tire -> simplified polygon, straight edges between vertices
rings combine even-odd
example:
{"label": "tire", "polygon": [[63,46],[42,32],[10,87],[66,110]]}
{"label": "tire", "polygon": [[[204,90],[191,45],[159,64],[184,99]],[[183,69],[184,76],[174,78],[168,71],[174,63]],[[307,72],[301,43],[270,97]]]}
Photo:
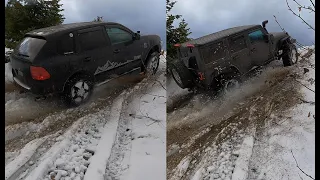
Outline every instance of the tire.
{"label": "tire", "polygon": [[150,54],[146,62],[145,73],[147,76],[154,75],[157,71],[159,66],[160,60],[160,54],[157,52],[152,52],[154,53]]}
{"label": "tire", "polygon": [[170,72],[174,80],[179,87],[183,89],[188,88],[193,88],[194,86],[193,78],[191,73],[183,63],[184,62],[182,62],[178,60],[173,63],[171,69],[170,67]]}
{"label": "tire", "polygon": [[240,73],[234,72],[231,73],[223,74],[220,76],[219,77],[219,90],[225,92],[223,93],[227,93],[237,88],[239,88],[242,81],[239,74]]}
{"label": "tire", "polygon": [[65,86],[63,95],[65,102],[68,106],[75,107],[87,102],[92,94],[93,87],[93,83],[88,76],[84,75],[78,75],[68,80],[68,81]]}
{"label": "tire", "polygon": [[291,66],[297,63],[298,61],[298,55],[297,48],[293,45],[295,44],[286,44],[284,48],[284,56],[283,54],[282,59],[284,67],[289,66]]}

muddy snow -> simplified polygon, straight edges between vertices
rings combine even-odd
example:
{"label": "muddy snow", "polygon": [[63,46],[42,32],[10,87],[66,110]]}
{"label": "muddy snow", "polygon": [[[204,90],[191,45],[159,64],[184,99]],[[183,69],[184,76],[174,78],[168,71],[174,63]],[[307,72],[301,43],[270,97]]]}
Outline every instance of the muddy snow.
{"label": "muddy snow", "polygon": [[[23,179],[32,180],[53,179],[57,180],[86,179],[104,180],[111,179],[140,179],[144,177],[165,179],[166,117],[165,113],[166,103],[166,92],[164,88],[166,83],[165,70],[165,58],[161,57],[158,73],[154,76],[145,78],[139,77],[132,79],[120,78],[95,89],[93,96],[89,102],[77,108],[66,108],[58,97],[53,96],[41,101],[35,101],[35,96],[23,91],[12,84],[12,80],[10,63],[6,63],[5,119],[5,152],[5,180]],[[147,168],[148,173],[144,172]]]}
{"label": "muddy snow", "polygon": [[[185,92],[168,94],[172,101],[184,99],[184,103],[178,102],[179,106],[173,107],[167,116],[167,178],[172,180],[179,179],[190,179],[194,180],[207,179],[228,179],[232,180],[259,179],[297,179],[315,177],[315,145],[314,86],[315,82],[314,65],[314,53],[312,56],[301,59],[299,63],[293,66],[284,68],[281,61],[275,61],[258,71],[256,75],[245,82],[239,88],[225,94],[220,94],[215,96],[203,94],[189,94]],[[167,88],[174,92],[175,84],[169,85]],[[307,54],[308,50],[300,50],[301,55]]]}

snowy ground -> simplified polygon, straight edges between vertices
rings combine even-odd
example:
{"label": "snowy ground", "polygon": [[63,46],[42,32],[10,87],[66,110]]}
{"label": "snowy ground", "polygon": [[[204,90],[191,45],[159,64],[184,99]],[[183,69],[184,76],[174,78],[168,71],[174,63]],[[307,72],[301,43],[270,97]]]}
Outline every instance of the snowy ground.
{"label": "snowy ground", "polygon": [[[6,91],[5,95],[6,127],[5,180],[25,179],[29,180],[46,179],[64,180],[91,179],[99,180],[118,179],[165,179],[166,118],[165,111],[166,106],[165,75],[165,59],[161,57],[161,62],[158,73],[154,76],[141,80],[135,80],[126,86],[121,85],[126,79],[120,79],[105,86],[97,88],[90,102],[77,108],[68,109],[62,105],[56,97],[38,102],[33,101],[34,96],[28,93],[21,93],[15,89]],[[10,63],[6,63],[6,70],[10,70]],[[10,73],[6,73],[5,78],[10,80]],[[9,85],[11,81],[7,81]]]}
{"label": "snowy ground", "polygon": [[[294,180],[315,178],[315,114],[314,103],[315,99],[314,92],[315,78],[314,69],[315,59],[314,54],[293,67],[283,68],[280,61],[276,61],[265,67],[260,75],[249,80],[239,88],[230,93],[216,97],[212,97],[204,95],[198,95],[191,97],[187,104],[167,114],[167,177],[173,180],[182,179],[203,180],[215,179],[244,180],[248,179],[256,180],[265,179],[272,180],[287,179]],[[301,50],[302,55],[306,54],[307,50]]]}

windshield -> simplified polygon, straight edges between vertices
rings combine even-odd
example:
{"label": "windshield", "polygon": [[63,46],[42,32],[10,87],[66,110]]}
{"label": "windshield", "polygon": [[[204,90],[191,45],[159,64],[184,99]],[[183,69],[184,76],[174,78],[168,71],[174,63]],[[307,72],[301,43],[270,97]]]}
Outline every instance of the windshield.
{"label": "windshield", "polygon": [[39,52],[46,42],[46,40],[37,38],[29,37],[27,37],[23,39],[20,44],[16,47],[15,52],[17,55],[22,56],[32,61]]}

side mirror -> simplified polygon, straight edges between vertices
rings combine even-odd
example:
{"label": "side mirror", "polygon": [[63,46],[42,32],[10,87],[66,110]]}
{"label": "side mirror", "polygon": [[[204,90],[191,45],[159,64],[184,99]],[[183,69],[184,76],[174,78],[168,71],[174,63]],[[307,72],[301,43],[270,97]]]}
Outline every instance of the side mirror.
{"label": "side mirror", "polygon": [[140,31],[137,31],[137,33],[134,33],[133,38],[133,40],[140,40]]}

